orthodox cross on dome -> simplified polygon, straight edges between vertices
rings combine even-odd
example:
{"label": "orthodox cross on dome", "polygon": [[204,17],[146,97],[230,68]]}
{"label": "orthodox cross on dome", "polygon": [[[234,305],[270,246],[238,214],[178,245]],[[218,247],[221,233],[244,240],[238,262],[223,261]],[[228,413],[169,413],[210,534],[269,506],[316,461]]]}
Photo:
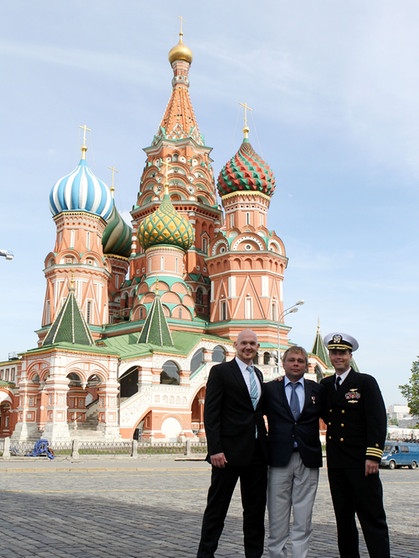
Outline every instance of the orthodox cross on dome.
{"label": "orthodox cross on dome", "polygon": [[253,111],[253,109],[248,106],[247,103],[238,103],[243,107],[244,111],[244,126],[243,130],[244,136],[246,139],[248,137],[249,129],[247,119],[247,111]]}
{"label": "orthodox cross on dome", "polygon": [[183,18],[182,16],[178,16],[178,17],[180,21],[180,35],[183,36]]}
{"label": "orthodox cross on dome", "polygon": [[120,172],[113,166],[107,168],[110,170],[111,170],[111,184],[110,189],[112,197],[114,197],[115,187],[114,183],[115,173],[116,173]]}
{"label": "orthodox cross on dome", "polygon": [[83,136],[82,155],[82,159],[85,159],[85,154],[87,150],[86,140],[87,136],[87,132],[91,132],[92,130],[85,125],[80,125],[79,128],[83,129]]}

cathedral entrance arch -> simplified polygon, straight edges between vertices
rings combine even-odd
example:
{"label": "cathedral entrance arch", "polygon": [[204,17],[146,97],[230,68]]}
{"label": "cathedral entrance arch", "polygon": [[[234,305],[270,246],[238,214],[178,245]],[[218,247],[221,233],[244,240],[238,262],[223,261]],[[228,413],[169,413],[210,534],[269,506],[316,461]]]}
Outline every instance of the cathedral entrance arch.
{"label": "cathedral entrance arch", "polygon": [[138,366],[133,366],[126,371],[119,379],[120,389],[120,398],[126,398],[130,397],[134,395],[138,392],[138,374],[139,370]]}
{"label": "cathedral entrance arch", "polygon": [[67,396],[67,419],[69,423],[73,425],[74,431],[79,428],[96,430],[98,423],[98,410],[99,398],[98,391],[102,383],[102,379],[96,374],[91,374],[85,382],[78,373],[72,372],[66,376],[69,380]]}

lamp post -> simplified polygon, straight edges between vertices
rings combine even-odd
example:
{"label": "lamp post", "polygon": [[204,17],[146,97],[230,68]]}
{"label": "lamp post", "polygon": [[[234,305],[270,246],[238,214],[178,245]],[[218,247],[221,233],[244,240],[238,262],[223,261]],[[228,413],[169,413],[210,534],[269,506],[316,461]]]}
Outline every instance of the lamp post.
{"label": "lamp post", "polygon": [[14,258],[14,254],[13,253],[9,251],[4,249],[0,249],[0,256],[5,257],[7,261],[8,260],[12,260]]}
{"label": "lamp post", "polygon": [[278,372],[279,374],[280,350],[280,326],[282,323],[285,316],[289,314],[298,312],[300,306],[304,304],[304,300],[301,299],[291,306],[285,309],[280,315],[278,320],[277,341],[277,360],[278,358],[277,367]]}

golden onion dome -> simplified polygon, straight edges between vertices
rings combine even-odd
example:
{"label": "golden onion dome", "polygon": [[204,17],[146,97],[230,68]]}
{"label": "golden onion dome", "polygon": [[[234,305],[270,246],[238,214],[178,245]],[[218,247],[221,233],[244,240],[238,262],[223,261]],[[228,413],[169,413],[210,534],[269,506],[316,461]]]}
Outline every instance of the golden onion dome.
{"label": "golden onion dome", "polygon": [[171,64],[175,61],[179,60],[183,60],[191,64],[193,58],[192,51],[188,47],[183,44],[183,34],[181,31],[179,34],[179,41],[177,45],[172,48],[169,52],[168,57]]}
{"label": "golden onion dome", "polygon": [[169,245],[176,246],[186,252],[193,245],[194,239],[194,230],[189,220],[178,213],[170,201],[170,197],[166,187],[166,191],[161,204],[157,210],[142,221],[139,226],[137,236],[142,247],[146,250],[152,246],[161,245]]}

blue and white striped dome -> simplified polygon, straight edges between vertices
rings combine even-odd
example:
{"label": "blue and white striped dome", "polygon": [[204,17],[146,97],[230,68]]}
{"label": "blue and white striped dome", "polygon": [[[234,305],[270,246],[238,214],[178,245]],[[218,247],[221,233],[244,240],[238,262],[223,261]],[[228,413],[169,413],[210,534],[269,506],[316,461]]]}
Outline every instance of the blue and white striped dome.
{"label": "blue and white striped dome", "polygon": [[106,221],[111,214],[113,207],[113,201],[111,193],[107,185],[102,181],[96,177],[88,167],[84,156],[86,151],[82,149],[83,155],[79,165],[69,174],[58,180],[51,190],[49,198],[50,207],[51,211],[54,216],[64,211],[83,211],[97,215],[101,217]]}

